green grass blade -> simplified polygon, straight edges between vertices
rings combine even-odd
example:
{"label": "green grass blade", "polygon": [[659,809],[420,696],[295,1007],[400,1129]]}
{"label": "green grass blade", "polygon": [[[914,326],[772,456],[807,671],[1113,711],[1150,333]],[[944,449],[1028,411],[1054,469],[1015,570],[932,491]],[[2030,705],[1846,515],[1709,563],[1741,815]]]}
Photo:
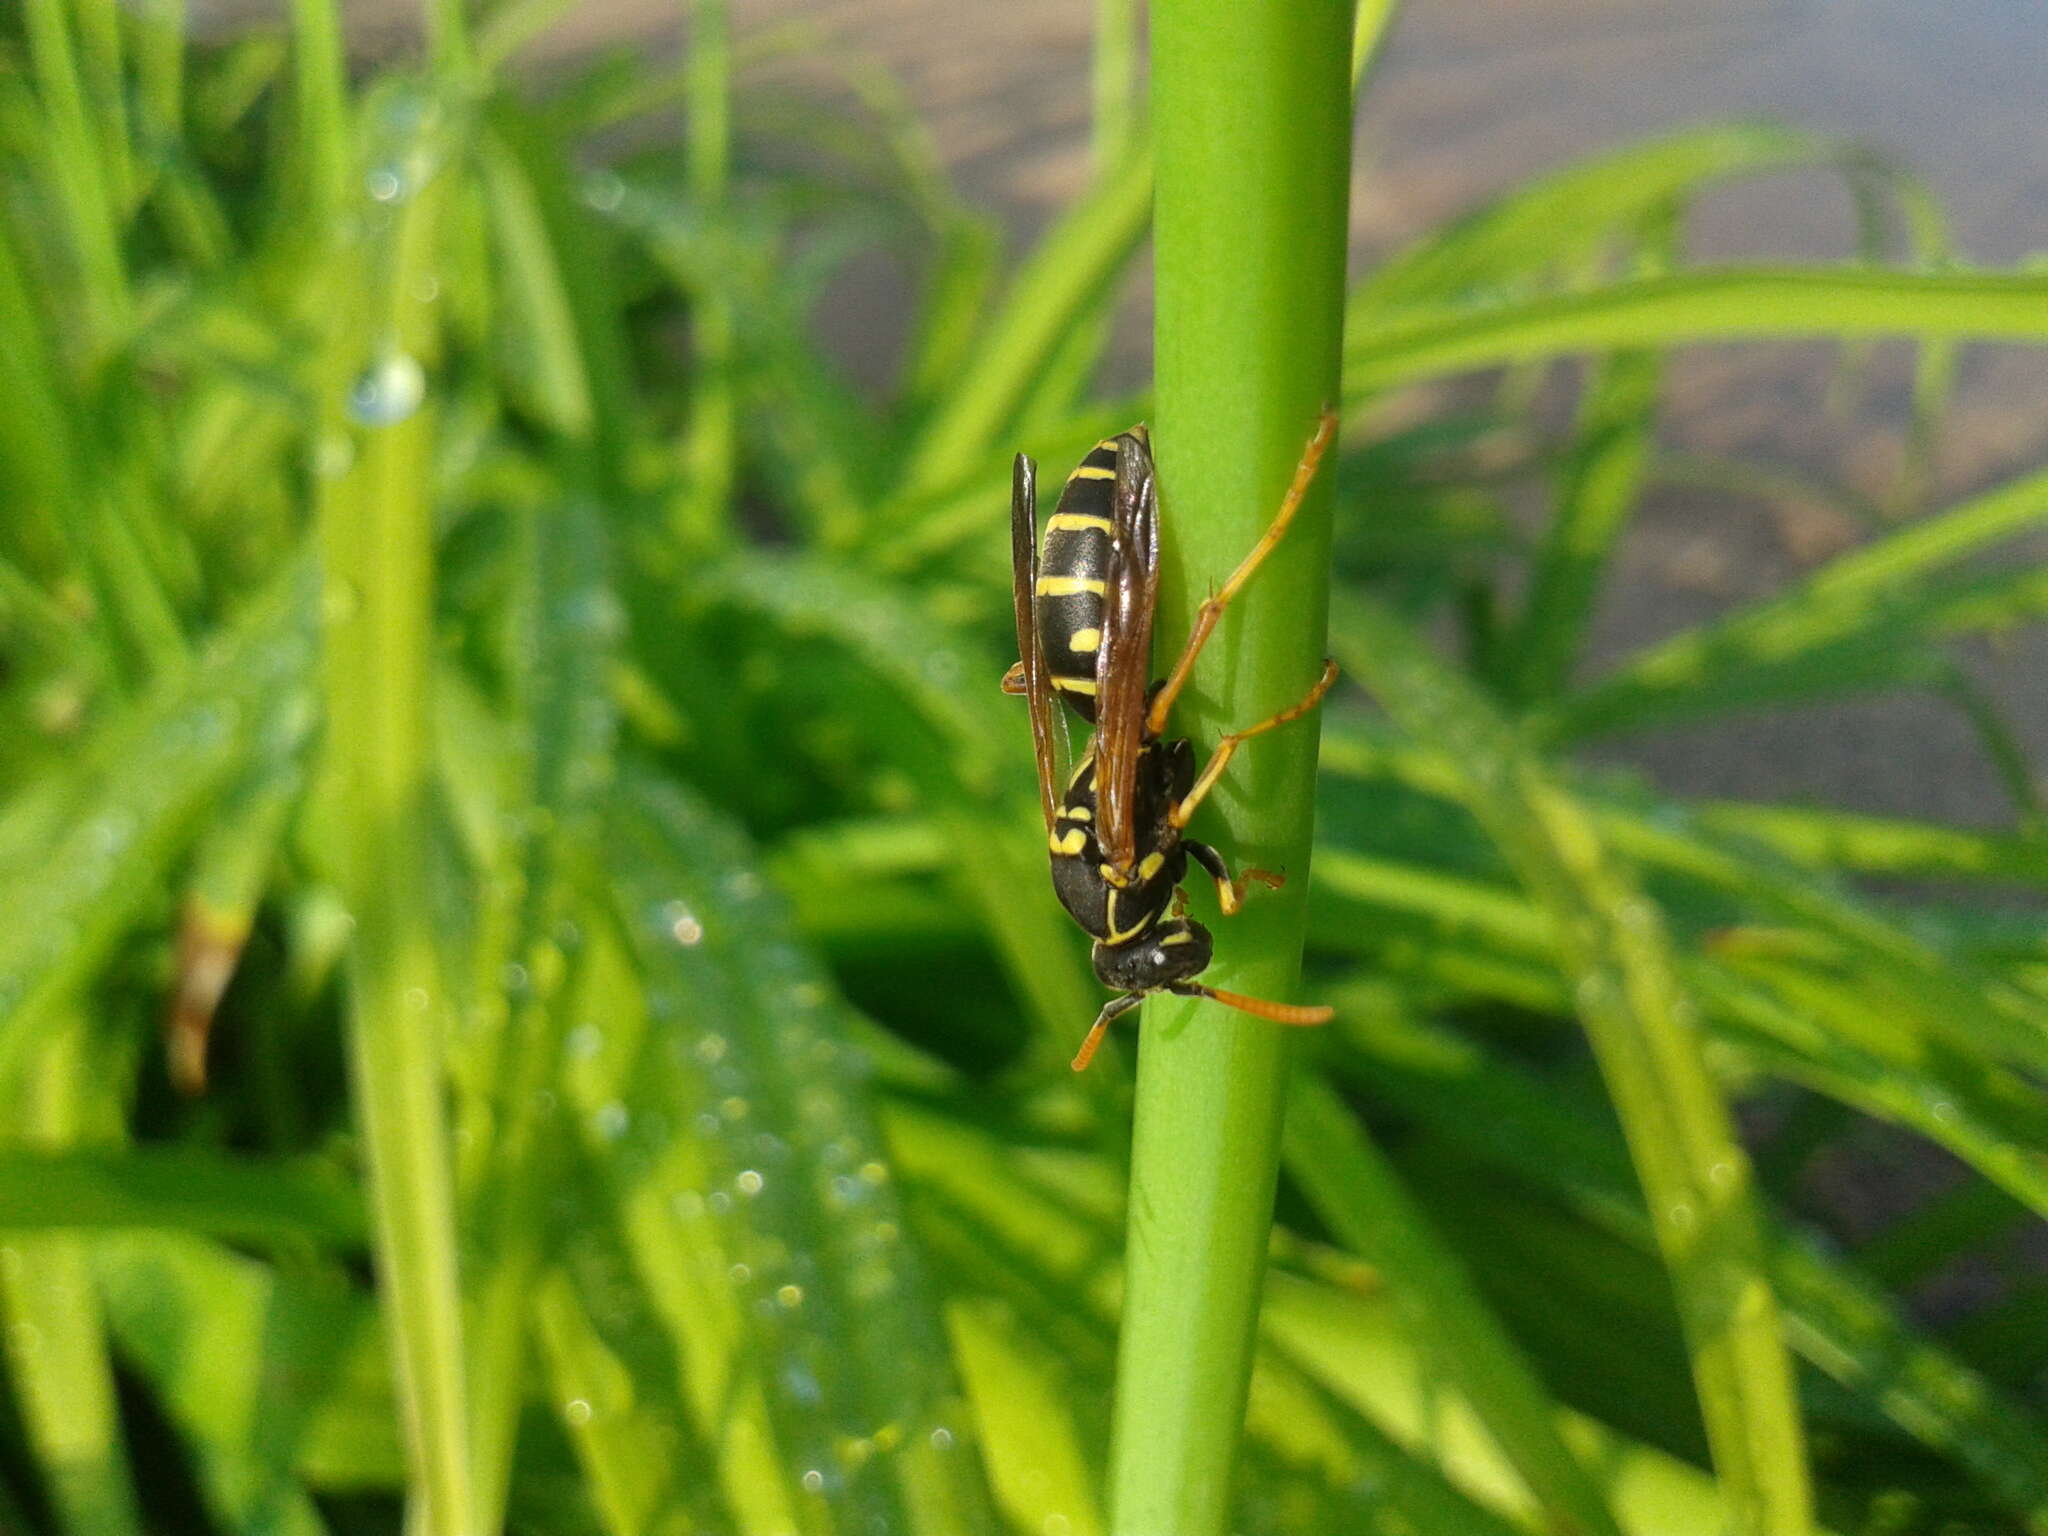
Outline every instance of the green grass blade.
{"label": "green grass blade", "polygon": [[1378,696],[1403,727],[1449,751],[1459,768],[1462,796],[1528,887],[1552,912],[1577,989],[1577,1006],[1622,1121],[1679,1302],[1708,1433],[1736,1531],[1793,1534],[1810,1530],[1811,1512],[1799,1414],[1746,1173],[1747,1159],[1734,1139],[1725,1104],[1701,1057],[1694,1005],[1680,979],[1662,920],[1602,845],[1595,825],[1482,699],[1437,663],[1407,628],[1360,602],[1346,602],[1334,630],[1337,654]]}
{"label": "green grass blade", "polygon": [[674,1500],[670,1480],[679,1455],[675,1429],[647,1405],[629,1370],[593,1327],[568,1276],[552,1271],[541,1279],[532,1300],[553,1398],[562,1405],[565,1421],[589,1485],[587,1495],[611,1536],[681,1536],[700,1527]]}
{"label": "green grass blade", "polygon": [[201,1495],[223,1530],[242,1536],[322,1536],[328,1528],[294,1474],[293,1457],[318,1394],[311,1387],[328,1377],[347,1332],[348,1302],[345,1290],[326,1275],[292,1285],[264,1265],[194,1237],[153,1234],[104,1242],[96,1263],[124,1354],[150,1383],[192,1457]]}
{"label": "green grass blade", "polygon": [[1639,229],[1644,220],[1719,181],[1819,163],[1862,163],[1857,153],[1836,142],[1775,124],[1737,121],[1694,128],[1602,153],[1549,174],[1456,221],[1389,259],[1355,287],[1349,300],[1351,325],[1361,336],[1379,312],[1434,306],[1460,294],[1510,294],[1532,282],[1596,267],[1608,244]]}
{"label": "green grass blade", "polygon": [[[531,1293],[542,1259],[545,1211],[558,1169],[538,1104],[552,1091],[567,1023],[565,989],[575,960],[560,935],[575,928],[569,887],[596,862],[600,801],[609,785],[614,723],[607,680],[622,618],[601,509],[617,504],[628,421],[623,362],[602,252],[571,215],[566,174],[532,125],[507,105],[496,112],[484,156],[484,185],[528,363],[520,402],[554,434],[553,470],[574,497],[561,507],[526,498],[511,511],[512,575],[507,631],[512,732],[486,746],[506,773],[506,800],[491,817],[490,885],[504,894],[503,946],[492,932],[478,983],[486,1026],[464,1157],[479,1263],[472,1285],[472,1390],[481,1524],[494,1527],[513,1471]],[[451,755],[452,793],[489,781],[489,768],[472,750]]]}
{"label": "green grass blade", "polygon": [[[738,406],[735,396],[735,314],[730,295],[706,288],[694,296],[691,318],[692,369],[687,420],[677,452],[686,480],[675,514],[676,535],[686,548],[699,549],[724,544],[730,537],[738,451]],[[723,218],[731,172],[733,43],[731,10],[725,0],[691,0],[688,61],[686,184],[699,216],[716,225]]]}
{"label": "green grass blade", "polygon": [[1458,1257],[1433,1230],[1392,1169],[1325,1081],[1298,1074],[1289,1096],[1283,1147],[1286,1169],[1333,1232],[1376,1269],[1412,1335],[1469,1403],[1545,1511],[1548,1528],[1561,1532],[1617,1532],[1597,1485],[1558,1435],[1558,1411],[1539,1379],[1480,1295]]}
{"label": "green grass blade", "polygon": [[[1538,552],[1522,614],[1501,647],[1501,662],[1513,696],[1524,701],[1552,696],[1568,685],[1595,609],[1603,574],[1642,493],[1654,444],[1663,365],[1655,352],[1630,351],[1604,358],[1591,372],[1581,399],[1573,444],[1557,478],[1554,515]],[[1648,216],[1641,266],[1649,271],[1668,266],[1672,213],[1666,209]]]}
{"label": "green grass blade", "polygon": [[85,320],[85,361],[94,366],[121,340],[129,320],[130,295],[122,250],[117,171],[106,163],[107,144],[93,127],[93,110],[72,33],[71,8],[57,0],[27,0],[22,11],[34,74],[48,135],[46,172],[54,184],[63,215],[53,232],[68,245]]}
{"label": "green grass blade", "polygon": [[[140,1536],[143,1531],[117,1410],[102,1310],[87,1241],[74,1233],[15,1234],[0,1250],[0,1313],[6,1320],[5,1355],[12,1392],[29,1445],[59,1526],[69,1536]],[[37,1060],[7,1075],[10,1140],[34,1146],[60,1147],[90,1135],[94,1100],[103,1099],[90,1078],[90,1036],[83,1014],[70,1011],[46,1024]]]}
{"label": "green grass blade", "polygon": [[[1785,1308],[1786,1338],[1799,1353],[1925,1443],[1970,1468],[2006,1505],[2036,1527],[2048,1511],[2048,1455],[2029,1411],[1988,1388],[1980,1377],[1900,1317],[1893,1301],[1859,1269],[1823,1253],[1782,1227],[1770,1233],[1769,1264]],[[1490,1178],[1528,1185],[1646,1252],[1655,1239],[1628,1172],[1626,1148],[1554,1088],[1412,1018],[1398,1028],[1347,1029],[1361,1052],[1356,1078],[1367,1091],[1427,1125],[1432,1137],[1480,1159]]]}
{"label": "green grass blade", "polygon": [[[1530,1503],[1514,1473],[1482,1431],[1435,1436],[1411,1404],[1429,1394],[1433,1367],[1369,1280],[1346,1274],[1348,1294],[1337,1300],[1330,1286],[1293,1279],[1285,1291],[1335,1303],[1344,1314],[1336,1323],[1300,1308],[1277,1328],[1264,1328],[1247,1420],[1250,1483],[1260,1483],[1268,1454],[1296,1471],[1327,1476],[1337,1492],[1336,1517],[1314,1529],[1413,1530],[1452,1536],[1509,1529],[1507,1512],[1524,1513]],[[1063,1363],[1049,1411],[1084,1435],[1099,1435],[1096,1384],[1113,1355],[1116,1300],[1117,1177],[1100,1159],[1007,1142],[991,1135],[972,1104],[951,1115],[925,1104],[895,1102],[886,1114],[890,1140],[912,1193],[912,1219],[959,1292],[989,1298]],[[1016,1437],[989,1451],[997,1469],[1056,1430],[1012,1422],[1028,1405],[977,1399],[977,1416],[989,1436]],[[1617,1485],[1656,1457],[1602,1438],[1579,1420],[1574,1443],[1598,1447],[1597,1460]],[[1241,1520],[1274,1490],[1258,1486],[1238,1503]],[[1086,1513],[1034,1503],[1033,1514],[1058,1513],[1077,1523]],[[1023,1520],[1020,1500],[1009,1505],[1013,1519]],[[1269,1296],[1283,1283],[1270,1276]]]}
{"label": "green grass blade", "polygon": [[326,738],[323,775],[315,791],[332,823],[347,830],[331,850],[336,881],[354,925],[348,960],[348,1033],[354,1098],[368,1163],[375,1246],[418,1510],[426,1536],[467,1536],[476,1528],[441,1037],[449,1016],[429,899],[434,449],[437,411],[425,375],[438,363],[437,318],[423,301],[445,183],[397,187],[402,202],[386,240],[346,252],[360,285],[332,318],[333,325],[371,328],[338,333],[327,358],[320,418],[323,444],[345,467],[321,476],[318,488]]}
{"label": "green grass blade", "polygon": [[[1158,655],[1168,658],[1187,633],[1206,588],[1232,569],[1269,521],[1320,412],[1337,394],[1351,121],[1349,3],[1307,0],[1249,8],[1206,0],[1172,0],[1153,14],[1153,114],[1159,170],[1155,235],[1157,408],[1154,423],[1163,502],[1174,510],[1163,539]],[[1111,1478],[1112,1529],[1122,1536],[1210,1536],[1225,1529],[1271,1215],[1286,1065],[1283,1031],[1207,1002],[1160,998],[1146,1005],[1133,1141],[1126,1305],[1119,1351]],[[1292,704],[1317,676],[1330,545],[1330,477],[1323,477],[1240,608],[1226,616],[1174,727],[1203,741]],[[1225,855],[1290,872],[1295,885],[1232,921],[1209,980],[1259,996],[1286,997],[1298,974],[1316,745],[1311,729],[1297,728],[1241,755],[1209,821],[1225,823]]]}
{"label": "green grass blade", "polygon": [[82,760],[61,770],[14,815],[0,819],[0,892],[7,909],[35,915],[0,931],[0,1060],[12,1060],[35,1039],[39,1018],[75,995],[154,897],[214,799],[238,774],[257,741],[302,734],[307,724],[298,691],[309,671],[304,583],[293,576],[252,605],[253,611],[223,636],[213,656],[177,685],[168,686],[115,721]]}
{"label": "green grass blade", "polygon": [[[2041,1006],[2006,980],[1943,953],[1865,899],[1773,859],[1765,848],[1728,842],[1694,824],[1682,806],[1593,788],[1582,794],[1602,836],[1628,858],[1710,891],[1718,904],[1710,921],[1726,923],[1730,901],[1775,923],[1795,925],[1805,942],[1860,969],[1867,980],[1882,979],[1892,1006],[1878,1014],[1898,1071],[1913,1071],[1925,1064],[1930,1039],[1967,1062],[2007,1061],[2037,1071],[2048,1067]],[[1332,742],[1331,762],[1345,773],[1376,766],[1427,794],[1456,798],[1462,771],[1451,754],[1437,744],[1376,749],[1370,738],[1347,731]]]}
{"label": "green grass blade", "polygon": [[346,52],[336,0],[292,0],[291,103],[288,150],[278,158],[279,178],[273,201],[279,219],[271,234],[293,254],[337,231],[347,202],[357,139],[351,125],[347,91]]}
{"label": "green grass blade", "polygon": [[2021,341],[2048,338],[2048,277],[1996,274],[1911,274],[1879,271],[1733,268],[1627,280],[1580,292],[1433,314],[1365,315],[1347,338],[1345,365],[1346,399],[1356,401],[1400,384],[1451,373],[1579,353],[1777,336],[1882,336]]}
{"label": "green grass blade", "polygon": [[1400,11],[1401,0],[1358,0],[1353,23],[1351,73],[1352,90],[1355,96],[1369,78]]}
{"label": "green grass blade", "polygon": [[900,489],[910,496],[931,492],[969,471],[994,448],[1063,334],[1117,281],[1146,231],[1151,210],[1153,171],[1151,155],[1140,149],[1111,172],[1065,214],[1018,271],[970,363],[909,454]]}
{"label": "green grass blade", "polygon": [[1941,586],[1964,560],[2036,526],[2048,511],[2048,474],[2020,478],[1837,558],[1788,591],[1662,642],[1633,657],[1623,668],[1560,705],[1555,728],[1564,733],[1664,717],[1682,706],[1677,697],[1719,683],[1741,689],[1745,672],[1763,674],[1823,655],[1826,647],[1941,632],[1943,626],[2002,617],[1972,612],[1976,604],[2008,593],[2029,604],[2040,580],[2032,565]]}
{"label": "green grass blade", "polygon": [[[721,1241],[741,1329],[737,1366],[760,1380],[784,1469],[805,1528],[862,1529],[878,1517],[895,1529],[935,1533],[991,1529],[984,1482],[966,1445],[959,1404],[914,1252],[905,1246],[864,1089],[835,1027],[828,989],[788,938],[780,904],[764,888],[737,833],[691,798],[645,778],[630,783],[614,807],[612,856],[620,905],[648,989],[649,1033],[630,1075],[643,1108],[620,1099],[631,1135],[620,1172],[643,1184],[666,1157],[694,1159],[702,1183],[644,1190],[670,1234],[686,1199],[690,1228]],[[599,1132],[618,1115],[599,1109]]]}
{"label": "green grass blade", "polygon": [[796,639],[821,638],[854,659],[908,709],[922,730],[914,739],[894,730],[881,746],[935,810],[953,852],[947,867],[969,909],[977,913],[1012,982],[1043,1028],[1035,1047],[1043,1064],[1064,1062],[1099,1002],[1099,993],[1078,973],[1072,927],[1047,890],[1042,840],[1035,835],[1026,847],[1016,833],[1028,816],[1016,793],[1030,782],[1025,743],[1016,710],[978,675],[974,656],[921,614],[908,594],[875,577],[860,579],[824,562],[749,555],[728,560],[698,576],[706,595],[733,609],[765,616]]}
{"label": "green grass blade", "polygon": [[7,1150],[0,1153],[0,1229],[134,1229],[159,1227],[254,1244],[312,1243],[345,1248],[360,1244],[365,1232],[356,1189],[328,1165],[235,1157],[196,1147],[127,1147],[119,1149]]}

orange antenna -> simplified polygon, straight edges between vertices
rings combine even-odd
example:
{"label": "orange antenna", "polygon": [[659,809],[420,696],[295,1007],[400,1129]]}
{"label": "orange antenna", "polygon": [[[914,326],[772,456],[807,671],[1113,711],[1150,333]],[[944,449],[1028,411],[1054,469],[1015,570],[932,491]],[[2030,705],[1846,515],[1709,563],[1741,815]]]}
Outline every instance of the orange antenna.
{"label": "orange antenna", "polygon": [[1073,1072],[1085,1071],[1098,1050],[1110,1024],[1120,1015],[1139,1005],[1146,993],[1130,993],[1113,998],[1103,1006],[1071,1064]]}
{"label": "orange antenna", "polygon": [[1105,1019],[1098,1019],[1085,1038],[1073,1059],[1071,1065],[1072,1070],[1078,1073],[1087,1070],[1107,1033],[1109,1021]]}
{"label": "orange antenna", "polygon": [[1226,1006],[1278,1024],[1294,1026],[1314,1026],[1329,1022],[1335,1015],[1335,1009],[1326,1005],[1305,1006],[1281,1003],[1207,987],[1196,987],[1200,994]]}

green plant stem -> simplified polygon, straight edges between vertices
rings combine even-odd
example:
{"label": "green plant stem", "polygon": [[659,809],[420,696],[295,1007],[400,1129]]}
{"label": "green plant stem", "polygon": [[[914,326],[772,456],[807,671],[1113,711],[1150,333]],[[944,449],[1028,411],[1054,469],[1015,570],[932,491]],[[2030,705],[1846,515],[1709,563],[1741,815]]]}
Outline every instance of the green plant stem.
{"label": "green plant stem", "polygon": [[[731,294],[709,284],[691,296],[693,371],[690,393],[690,416],[680,448],[687,478],[676,513],[677,536],[692,549],[723,542],[730,534],[732,493],[736,474],[738,418],[733,375],[737,335]],[[688,185],[701,217],[723,228],[730,175],[732,45],[730,8],[724,0],[692,0],[688,65]]]}
{"label": "green plant stem", "polygon": [[[1339,0],[1281,0],[1245,7],[1228,0],[1168,0],[1154,11],[1153,119],[1157,136],[1156,261],[1156,433],[1164,524],[1159,656],[1172,656],[1209,585],[1224,578],[1269,523],[1321,410],[1339,388],[1350,125],[1350,6]],[[1112,1529],[1124,1536],[1202,1536],[1225,1529],[1271,1215],[1286,1054],[1280,1028],[1210,1004],[1173,999],[1149,1004],[1138,1080],[1125,1303],[1111,1459]],[[1316,731],[1311,723],[1262,740],[1239,755],[1199,829],[1235,859],[1288,872],[1290,884],[1227,924],[1209,980],[1234,989],[1283,998],[1298,974],[1312,807]],[[1176,721],[1203,742],[1290,705],[1312,684],[1323,656],[1330,508],[1327,477],[1316,486],[1291,533],[1214,636]]]}
{"label": "green plant stem", "polygon": [[433,565],[431,480],[435,412],[431,402],[353,429],[342,411],[356,380],[406,358],[427,371],[437,363],[433,314],[418,297],[430,254],[441,188],[430,185],[403,208],[389,254],[375,247],[359,252],[357,265],[379,269],[360,303],[337,306],[338,314],[369,322],[333,341],[325,400],[324,441],[350,467],[320,483],[319,507],[326,712],[326,795],[334,826],[345,829],[333,858],[354,926],[349,956],[349,1037],[354,1096],[367,1158],[380,1291],[387,1312],[420,1536],[466,1536],[475,1526],[441,1038],[447,1007],[438,972],[429,895],[430,698]]}

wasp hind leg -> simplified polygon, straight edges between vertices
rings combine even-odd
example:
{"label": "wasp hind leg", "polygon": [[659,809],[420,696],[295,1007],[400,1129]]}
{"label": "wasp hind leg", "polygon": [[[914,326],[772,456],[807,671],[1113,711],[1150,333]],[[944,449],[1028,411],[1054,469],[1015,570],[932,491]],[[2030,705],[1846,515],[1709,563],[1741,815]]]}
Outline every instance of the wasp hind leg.
{"label": "wasp hind leg", "polygon": [[1227,863],[1219,852],[1210,846],[1190,839],[1183,841],[1182,847],[1215,881],[1220,909],[1225,916],[1235,915],[1241,908],[1250,883],[1257,882],[1274,889],[1280,889],[1285,883],[1284,875],[1257,868],[1247,868],[1235,880],[1231,877]]}
{"label": "wasp hind leg", "polygon": [[1224,611],[1286,534],[1337,430],[1337,413],[1326,408],[1299,461],[1292,480],[1272,523],[1222,587],[1202,604],[1185,647],[1163,685],[1156,691],[1147,713],[1146,728],[1150,735],[1163,736],[1171,707],[1188,680],[1197,659]]}
{"label": "wasp hind leg", "polygon": [[1312,710],[1334,684],[1339,671],[1334,660],[1326,660],[1322,674],[1307,694],[1293,705],[1254,725],[1226,735],[1220,740],[1212,757],[1187,794],[1172,809],[1168,818],[1173,828],[1184,828],[1225,769],[1239,746],[1245,741],[1289,723]]}

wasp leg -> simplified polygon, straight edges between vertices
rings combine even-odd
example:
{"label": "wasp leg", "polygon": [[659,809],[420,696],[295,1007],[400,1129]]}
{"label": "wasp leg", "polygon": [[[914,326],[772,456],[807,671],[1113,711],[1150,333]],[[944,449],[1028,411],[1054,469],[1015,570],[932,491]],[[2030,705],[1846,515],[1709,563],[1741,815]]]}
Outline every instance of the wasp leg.
{"label": "wasp leg", "polygon": [[1214,753],[1188,794],[1172,808],[1168,820],[1174,828],[1184,828],[1243,742],[1291,722],[1313,709],[1334,683],[1339,672],[1334,660],[1326,660],[1322,675],[1308,693],[1294,705],[1255,725],[1227,735],[1220,740]]}
{"label": "wasp leg", "polygon": [[1028,691],[1024,663],[1020,661],[1011,666],[1001,679],[1001,692],[1011,695],[1023,695]]}
{"label": "wasp leg", "polygon": [[1329,1022],[1335,1015],[1334,1009],[1326,1005],[1297,1005],[1280,1003],[1204,986],[1197,982],[1173,983],[1163,989],[1176,995],[1203,998],[1278,1024],[1294,1026],[1314,1026]]}
{"label": "wasp leg", "polygon": [[1148,736],[1163,736],[1173,702],[1186,684],[1196,660],[1225,609],[1286,534],[1338,426],[1335,411],[1325,410],[1296,468],[1292,482],[1270,526],[1218,592],[1202,603],[1187,643],[1164,684],[1154,696],[1145,719]]}
{"label": "wasp leg", "polygon": [[1285,883],[1283,875],[1257,868],[1248,868],[1233,881],[1227,863],[1215,849],[1193,840],[1183,840],[1182,847],[1215,880],[1221,912],[1226,916],[1231,916],[1241,909],[1249,884],[1255,881],[1274,889],[1280,889]]}
{"label": "wasp leg", "polygon": [[1106,1035],[1108,1027],[1117,1017],[1139,1005],[1143,1001],[1144,993],[1128,993],[1113,998],[1103,1006],[1072,1062],[1072,1070],[1078,1072],[1086,1070]]}

